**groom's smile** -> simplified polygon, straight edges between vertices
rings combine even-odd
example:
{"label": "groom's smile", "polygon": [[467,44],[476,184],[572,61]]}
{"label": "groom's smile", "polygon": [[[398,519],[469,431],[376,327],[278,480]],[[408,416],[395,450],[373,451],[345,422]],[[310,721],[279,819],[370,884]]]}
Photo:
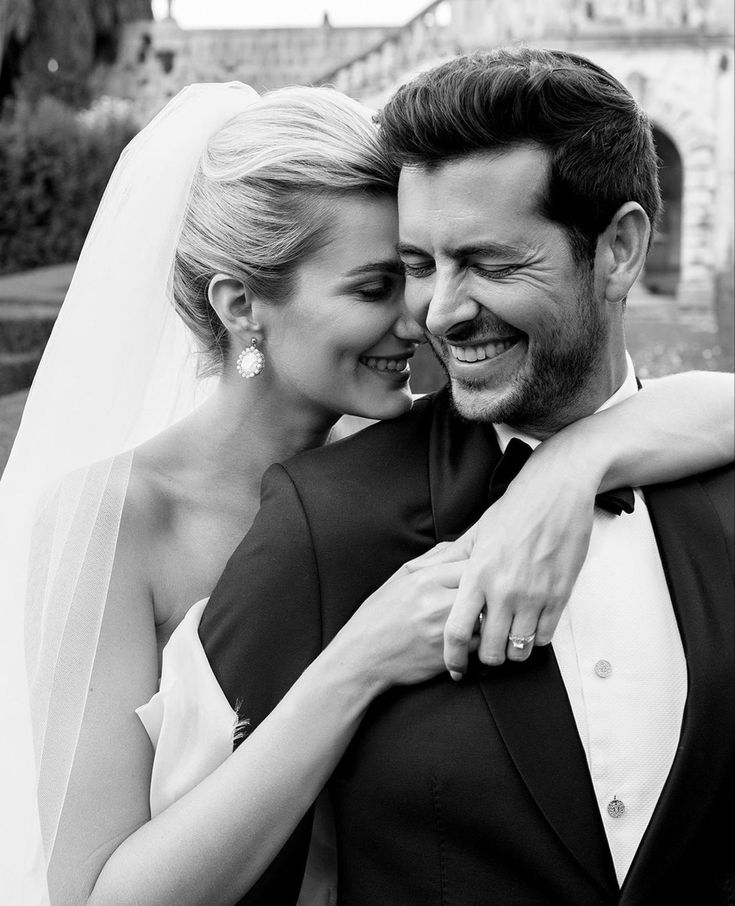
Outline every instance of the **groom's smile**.
{"label": "groom's smile", "polygon": [[512,338],[487,341],[481,344],[475,344],[464,346],[453,345],[447,341],[447,347],[455,361],[463,363],[477,363],[495,359],[513,347],[518,341]]}

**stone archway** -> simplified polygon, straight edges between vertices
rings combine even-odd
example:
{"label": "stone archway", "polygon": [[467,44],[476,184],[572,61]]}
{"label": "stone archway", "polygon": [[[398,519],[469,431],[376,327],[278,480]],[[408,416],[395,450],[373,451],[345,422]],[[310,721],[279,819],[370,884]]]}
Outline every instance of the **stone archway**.
{"label": "stone archway", "polygon": [[654,234],[643,278],[644,285],[652,292],[669,295],[676,295],[681,273],[682,223],[683,169],[681,156],[674,142],[665,131],[654,125],[653,135],[660,164],[660,182],[663,206],[659,222]]}
{"label": "stone archway", "polygon": [[635,59],[635,68],[621,76],[650,118],[662,167],[661,179],[664,198],[664,212],[652,251],[652,261],[643,276],[643,283],[653,291],[675,296],[677,308],[704,314],[713,312],[715,295],[715,268],[717,251],[714,213],[717,207],[717,136],[712,106],[707,101],[710,82],[699,53],[682,48],[680,64],[661,70],[661,58],[649,53],[647,60]]}

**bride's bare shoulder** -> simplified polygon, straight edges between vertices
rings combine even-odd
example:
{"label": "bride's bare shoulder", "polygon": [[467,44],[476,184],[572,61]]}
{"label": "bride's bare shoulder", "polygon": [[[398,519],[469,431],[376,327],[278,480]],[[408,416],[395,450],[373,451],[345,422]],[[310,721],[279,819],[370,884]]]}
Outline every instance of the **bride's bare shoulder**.
{"label": "bride's bare shoulder", "polygon": [[161,533],[170,524],[181,496],[181,475],[185,468],[184,444],[178,430],[168,429],[137,447],[133,450],[125,506],[127,521],[146,533]]}
{"label": "bride's bare shoulder", "polygon": [[161,554],[175,520],[177,451],[176,443],[168,430],[123,455],[129,457],[129,468],[115,555],[115,579],[136,587],[140,596],[154,601]]}

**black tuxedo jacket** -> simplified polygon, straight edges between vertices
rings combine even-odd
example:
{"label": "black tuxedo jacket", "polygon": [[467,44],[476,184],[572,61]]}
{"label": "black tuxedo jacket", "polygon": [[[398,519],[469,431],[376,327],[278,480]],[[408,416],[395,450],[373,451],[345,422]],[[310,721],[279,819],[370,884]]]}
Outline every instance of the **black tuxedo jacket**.
{"label": "black tuxedo jacket", "polygon": [[[577,906],[735,903],[734,787],[735,745],[735,632],[733,592],[733,470],[728,468],[645,491],[684,645],[688,669],[688,693],[679,748],[661,798],[623,886],[619,889],[574,719],[551,646],[535,650],[528,662],[484,671],[477,665],[459,685],[444,675],[419,686],[396,688],[374,702],[331,782],[338,837],[339,901],[346,906],[491,906]],[[445,391],[420,401],[406,417],[379,425],[323,450],[306,453],[268,471],[263,484],[262,507],[251,530],[232,557],[205,611],[199,632],[216,675],[230,701],[255,728],[365,598],[405,561],[465,530],[486,508],[488,480],[500,453],[492,428],[462,421],[452,414]],[[310,814],[243,903],[289,904],[296,901],[310,832]]]}

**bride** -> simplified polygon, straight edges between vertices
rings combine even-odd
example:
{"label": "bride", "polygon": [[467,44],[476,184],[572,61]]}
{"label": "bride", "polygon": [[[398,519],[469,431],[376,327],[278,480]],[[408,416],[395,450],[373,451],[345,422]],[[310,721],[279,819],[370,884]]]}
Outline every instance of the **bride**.
{"label": "bride", "polygon": [[[191,728],[195,744],[178,752],[180,764],[162,766],[137,713],[158,691],[162,650],[195,601],[203,603],[258,509],[260,479],[269,465],[339,436],[342,414],[372,419],[395,418],[410,409],[409,362],[423,336],[404,310],[396,246],[395,171],[382,154],[368,110],[329,89],[286,89],[261,97],[243,85],[193,86],[176,97],[125,151],[106,191],[40,367],[0,489],[2,576],[12,611],[25,600],[28,668],[41,835],[52,904],[233,903],[249,890],[316,797],[360,720],[340,703],[359,693],[363,710],[379,686],[418,682],[443,670],[443,628],[463,573],[472,564],[473,543],[501,511],[506,533],[518,533],[517,558],[493,568],[514,592],[508,620],[536,624],[541,609],[527,585],[550,589],[537,641],[548,642],[585,552],[598,473],[637,485],[700,471],[732,458],[732,399],[727,376],[695,374],[661,379],[599,422],[593,417],[558,434],[553,445],[541,446],[517,481],[468,536],[410,563],[373,594],[266,721],[230,756],[233,728],[228,713],[203,714],[208,725]],[[20,874],[40,852],[20,836],[8,842],[18,903],[43,902],[46,894],[40,874]],[[314,852],[300,902],[327,903],[332,882],[327,851]],[[594,450],[594,469],[572,471],[556,450]],[[536,482],[535,512],[513,517],[514,495]],[[21,670],[20,643],[10,621],[8,675]],[[29,740],[22,709],[16,709],[19,768]],[[549,565],[540,552],[563,539],[564,563]],[[14,817],[26,820],[26,787],[13,791]],[[279,778],[286,769],[298,794],[283,798]],[[625,453],[631,434],[643,455],[632,465]],[[189,778],[173,795],[169,771]],[[195,645],[190,651],[192,674],[200,672]],[[154,746],[166,725],[150,729]],[[502,606],[486,588],[488,608]],[[202,603],[188,617],[195,630]],[[279,644],[289,645],[288,625]]]}

